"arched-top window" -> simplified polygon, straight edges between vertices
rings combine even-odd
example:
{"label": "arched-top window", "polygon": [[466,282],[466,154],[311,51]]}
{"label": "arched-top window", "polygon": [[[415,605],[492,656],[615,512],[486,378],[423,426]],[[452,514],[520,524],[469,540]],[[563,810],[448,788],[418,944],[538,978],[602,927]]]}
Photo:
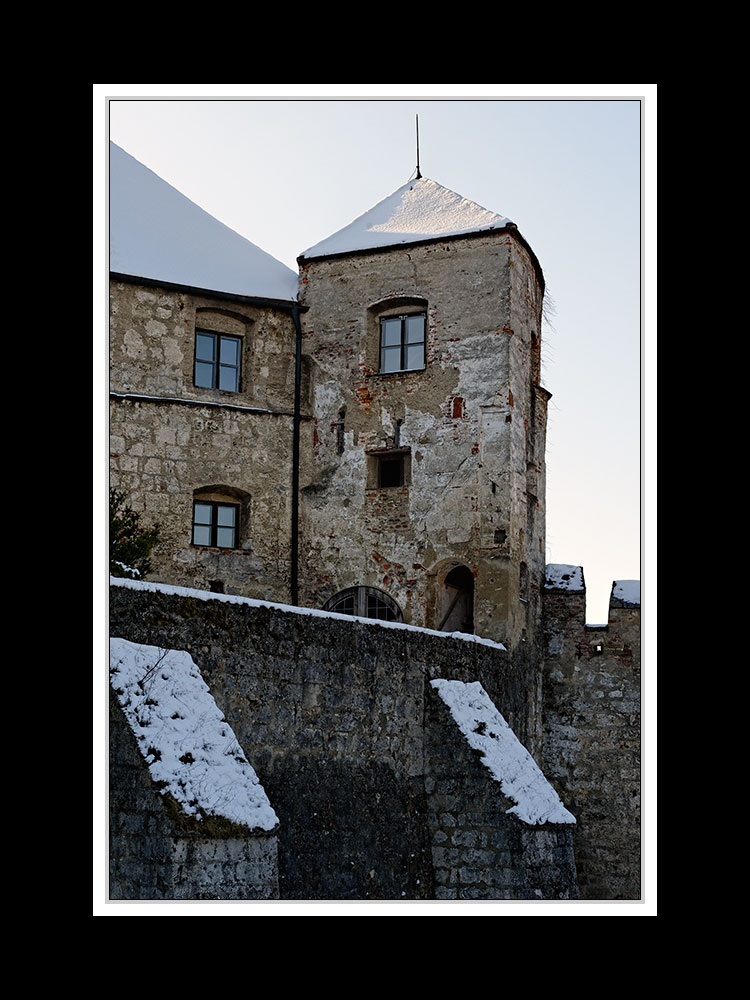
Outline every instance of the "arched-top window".
{"label": "arched-top window", "polygon": [[212,485],[194,490],[193,503],[192,544],[196,546],[232,550],[240,548],[243,540],[247,535],[249,516],[250,495],[242,490],[224,485]]}
{"label": "arched-top window", "polygon": [[342,591],[333,596],[324,606],[324,610],[360,617],[400,622],[403,618],[400,608],[387,594],[375,588],[363,586],[355,586]]}

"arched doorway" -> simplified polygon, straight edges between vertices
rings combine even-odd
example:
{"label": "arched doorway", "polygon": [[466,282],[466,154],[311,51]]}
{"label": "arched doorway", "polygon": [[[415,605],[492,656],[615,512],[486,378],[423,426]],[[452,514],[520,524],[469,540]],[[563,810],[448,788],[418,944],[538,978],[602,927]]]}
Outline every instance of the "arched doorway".
{"label": "arched doorway", "polygon": [[437,631],[474,633],[474,576],[471,570],[464,565],[459,564],[454,566],[442,579],[439,587],[437,609]]}

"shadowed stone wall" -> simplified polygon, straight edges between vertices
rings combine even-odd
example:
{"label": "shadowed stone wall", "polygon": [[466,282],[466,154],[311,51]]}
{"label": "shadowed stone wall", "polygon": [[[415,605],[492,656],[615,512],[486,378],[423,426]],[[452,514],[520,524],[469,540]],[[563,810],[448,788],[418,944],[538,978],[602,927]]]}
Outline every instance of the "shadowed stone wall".
{"label": "shadowed stone wall", "polygon": [[[471,753],[464,759],[462,734],[442,714],[433,715],[429,680],[439,677],[480,682],[508,721],[515,719],[522,742],[529,737],[529,692],[535,690],[525,665],[514,666],[508,654],[494,646],[335,616],[308,615],[221,596],[122,584],[111,588],[111,634],[131,641],[189,651],[260,780],[279,819],[279,892],[281,899],[435,899],[438,871],[446,844],[434,835],[444,827],[435,821],[435,782],[441,756],[447,753],[460,780],[465,765],[473,769],[466,780],[472,791],[471,813],[460,820],[467,836],[503,822],[496,785]],[[486,854],[473,857],[474,868],[485,870],[460,898],[528,898],[527,875],[517,874],[502,881],[492,873],[501,860],[507,873],[519,857],[499,857],[485,836]],[[561,877],[551,887],[534,876],[532,890],[553,891],[551,899],[576,890]],[[559,840],[545,835],[534,848],[563,871],[556,856]]]}
{"label": "shadowed stone wall", "polygon": [[544,664],[544,771],[578,821],[575,833],[575,850],[581,899],[641,899],[641,888],[640,617],[640,606],[611,597],[607,626],[585,625],[585,588],[579,567],[581,584],[577,590],[548,588],[544,594],[546,656]]}

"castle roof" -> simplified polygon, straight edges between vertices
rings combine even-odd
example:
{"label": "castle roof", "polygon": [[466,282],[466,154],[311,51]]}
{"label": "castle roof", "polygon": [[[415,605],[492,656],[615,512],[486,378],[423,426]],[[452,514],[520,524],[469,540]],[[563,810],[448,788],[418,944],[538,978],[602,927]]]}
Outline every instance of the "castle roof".
{"label": "castle roof", "polygon": [[110,270],[116,273],[190,287],[256,298],[295,302],[297,296],[298,274],[210,215],[114,143],[110,143]]}
{"label": "castle roof", "polygon": [[315,258],[413,243],[492,230],[500,230],[514,225],[509,219],[488,210],[448,189],[428,178],[421,177],[408,182],[341,230],[303,252],[301,258]]}

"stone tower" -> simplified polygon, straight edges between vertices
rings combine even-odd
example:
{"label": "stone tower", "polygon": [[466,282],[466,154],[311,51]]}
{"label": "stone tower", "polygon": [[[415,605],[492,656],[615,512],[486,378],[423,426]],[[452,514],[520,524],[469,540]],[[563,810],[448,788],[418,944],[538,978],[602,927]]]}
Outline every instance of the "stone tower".
{"label": "stone tower", "polygon": [[544,280],[538,261],[513,222],[465,199],[427,178],[417,177],[347,227],[299,256],[304,358],[309,389],[307,435],[301,450],[300,604],[398,620],[439,630],[473,632],[529,652],[535,643],[545,565],[545,436],[548,393],[540,384],[540,342]]}

